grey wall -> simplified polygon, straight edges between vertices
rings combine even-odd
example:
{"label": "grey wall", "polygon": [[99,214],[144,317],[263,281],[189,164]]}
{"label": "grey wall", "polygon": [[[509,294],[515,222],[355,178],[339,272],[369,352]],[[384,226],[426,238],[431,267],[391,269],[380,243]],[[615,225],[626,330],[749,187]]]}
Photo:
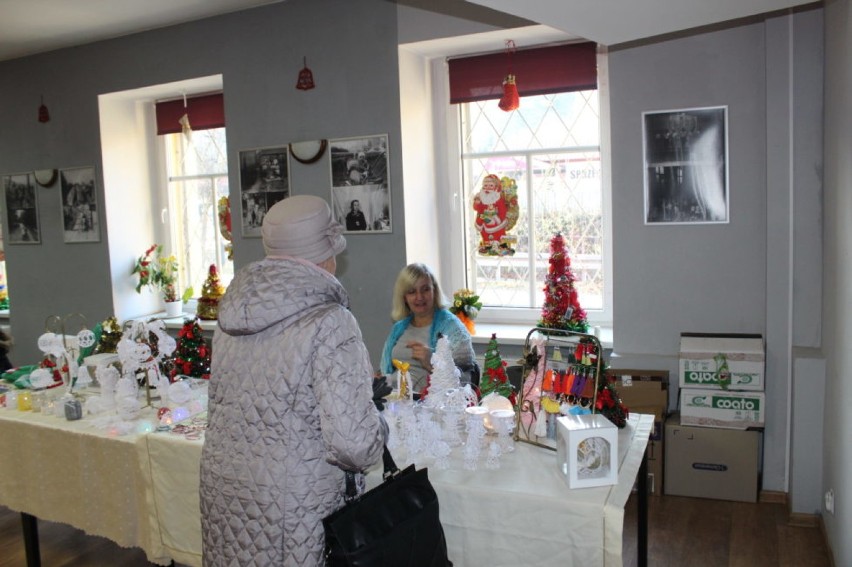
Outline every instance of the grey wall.
{"label": "grey wall", "polygon": [[[767,414],[764,444],[763,489],[786,491],[788,486],[789,399],[793,324],[806,328],[800,334],[806,346],[819,346],[819,316],[821,301],[821,274],[813,265],[821,266],[821,179],[815,174],[821,167],[821,67],[822,41],[821,12],[814,10],[730,28],[619,47],[609,53],[613,169],[614,350],[620,366],[652,368],[661,365],[675,372],[680,332],[761,333],[767,340]],[[730,223],[722,225],[643,225],[642,112],[708,106],[728,106],[728,155]],[[794,271],[801,266],[812,268],[805,273]],[[795,199],[801,200],[801,218]]]}
{"label": "grey wall", "polygon": [[852,266],[849,253],[852,247],[852,128],[852,9],[849,0],[839,0],[826,3],[825,13],[826,43],[825,75],[826,79],[825,142],[825,302],[823,312],[823,334],[827,361],[826,398],[823,414],[812,417],[824,420],[823,471],[823,490],[834,490],[834,514],[823,512],[823,520],[834,554],[834,565],[852,565],[852,489],[852,444],[849,440],[852,429],[852,379],[849,374],[852,363]]}
{"label": "grey wall", "polygon": [[[376,361],[389,324],[388,307],[393,275],[405,263],[403,199],[402,189],[395,3],[380,1],[295,0],[179,26],[7,62],[0,65],[0,174],[44,168],[93,165],[98,169],[99,201],[103,207],[104,198],[97,95],[221,73],[224,81],[232,202],[237,203],[239,186],[237,150],[303,140],[388,133],[394,234],[349,237],[347,253],[340,259],[338,275],[352,295],[353,310],[360,323],[367,344]],[[11,326],[18,342],[12,358],[21,364],[37,360],[36,340],[48,315],[82,312],[93,325],[113,312],[107,231],[120,231],[122,226],[104,226],[100,244],[62,244],[58,188],[38,189],[39,211],[43,233],[41,245],[6,245],[8,280],[12,303]],[[329,167],[327,157],[310,167],[291,162],[292,191],[329,197]],[[237,268],[263,256],[260,239],[243,239],[234,231],[235,264]],[[294,89],[305,56],[318,86],[309,92]],[[41,125],[35,118],[42,94],[53,119]],[[139,255],[149,244],[147,235],[138,242]],[[127,255],[128,279],[133,256]]]}

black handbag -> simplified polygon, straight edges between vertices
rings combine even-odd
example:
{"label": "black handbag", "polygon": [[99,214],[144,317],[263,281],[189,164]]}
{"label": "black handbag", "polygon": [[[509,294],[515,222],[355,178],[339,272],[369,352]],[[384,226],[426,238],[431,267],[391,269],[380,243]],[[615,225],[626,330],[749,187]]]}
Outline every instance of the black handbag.
{"label": "black handbag", "polygon": [[440,520],[437,494],[429,481],[426,469],[415,470],[414,464],[399,471],[386,446],[383,453],[384,483],[357,497],[354,474],[346,472],[346,505],[323,519],[326,548],[326,566],[331,567],[349,566],[354,567],[447,567],[452,565],[447,556],[446,540]]}

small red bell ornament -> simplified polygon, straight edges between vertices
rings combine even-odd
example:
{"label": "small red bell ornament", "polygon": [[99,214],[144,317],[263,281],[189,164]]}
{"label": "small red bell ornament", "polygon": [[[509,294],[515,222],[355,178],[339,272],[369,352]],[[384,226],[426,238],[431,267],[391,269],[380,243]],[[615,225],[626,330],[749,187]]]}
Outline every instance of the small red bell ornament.
{"label": "small red bell ornament", "polygon": [[519,106],[519,97],[517,88],[515,75],[509,73],[503,81],[503,95],[498,104],[499,108],[504,111],[509,112],[518,108]]}
{"label": "small red bell ornament", "polygon": [[40,106],[38,110],[38,121],[41,123],[45,123],[50,121],[50,117],[48,108],[46,106],[43,101],[43,97],[42,97]]}
{"label": "small red bell ornament", "polygon": [[311,69],[307,67],[306,62],[306,58],[304,58],[303,61],[304,66],[300,72],[298,78],[296,88],[300,90],[309,90],[315,88],[315,85]]}

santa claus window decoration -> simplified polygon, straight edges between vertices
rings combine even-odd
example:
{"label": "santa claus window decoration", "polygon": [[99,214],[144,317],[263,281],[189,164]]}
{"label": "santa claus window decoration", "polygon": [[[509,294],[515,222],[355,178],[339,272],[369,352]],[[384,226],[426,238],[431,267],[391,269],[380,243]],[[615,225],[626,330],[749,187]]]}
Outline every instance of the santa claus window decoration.
{"label": "santa claus window decoration", "polygon": [[473,198],[473,207],[476,213],[474,225],[481,236],[478,249],[480,255],[493,256],[514,256],[517,237],[508,233],[515,227],[519,214],[517,191],[517,185],[514,179],[505,176],[501,178],[493,174],[488,174],[483,179],[481,189]]}

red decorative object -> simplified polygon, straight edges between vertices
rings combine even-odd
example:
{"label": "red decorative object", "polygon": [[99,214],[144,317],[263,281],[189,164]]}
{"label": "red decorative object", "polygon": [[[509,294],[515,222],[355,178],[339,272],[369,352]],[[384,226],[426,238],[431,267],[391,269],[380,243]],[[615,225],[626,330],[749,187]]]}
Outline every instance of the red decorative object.
{"label": "red decorative object", "polygon": [[499,108],[504,111],[508,112],[519,108],[519,96],[516,83],[515,75],[509,73],[503,82],[504,93],[498,104]]}
{"label": "red decorative object", "polygon": [[315,85],[312,72],[306,65],[306,58],[303,59],[304,64],[303,68],[300,72],[298,78],[296,88],[300,90],[309,90],[315,88]]}
{"label": "red decorative object", "polygon": [[498,256],[514,255],[515,251],[514,246],[517,240],[516,236],[507,234],[516,224],[519,214],[519,209],[517,195],[517,185],[513,179],[506,177],[500,178],[493,174],[489,174],[483,178],[481,190],[474,196],[473,207],[476,212],[475,227],[480,233],[479,253],[483,255]]}
{"label": "red decorative object", "polygon": [[511,40],[506,40],[506,49],[508,65],[508,73],[503,82],[503,95],[498,104],[500,109],[507,112],[513,111],[519,107],[519,96],[515,76],[512,69],[512,58],[515,51],[515,43]]}
{"label": "red decorative object", "polygon": [[186,321],[178,333],[177,344],[172,367],[169,373],[170,381],[174,381],[181,375],[205,379],[210,378],[211,351],[197,319]]}
{"label": "red decorative object", "polygon": [[599,386],[595,407],[596,412],[603,415],[619,428],[624,428],[630,413],[628,407],[624,405],[614,385],[615,377],[606,377],[606,373],[602,373],[603,377]]}
{"label": "red decorative object", "polygon": [[43,96],[42,101],[40,106],[38,110],[38,119],[40,123],[45,123],[50,121],[50,117],[48,109],[43,102]]}
{"label": "red decorative object", "polygon": [[570,268],[570,257],[566,254],[564,237],[560,234],[556,234],[551,240],[551,256],[549,262],[549,269],[544,287],[545,299],[542,309],[542,318],[539,322],[540,327],[573,331],[584,333],[588,331],[588,324],[585,312],[580,305],[577,291],[574,287],[575,277]]}

